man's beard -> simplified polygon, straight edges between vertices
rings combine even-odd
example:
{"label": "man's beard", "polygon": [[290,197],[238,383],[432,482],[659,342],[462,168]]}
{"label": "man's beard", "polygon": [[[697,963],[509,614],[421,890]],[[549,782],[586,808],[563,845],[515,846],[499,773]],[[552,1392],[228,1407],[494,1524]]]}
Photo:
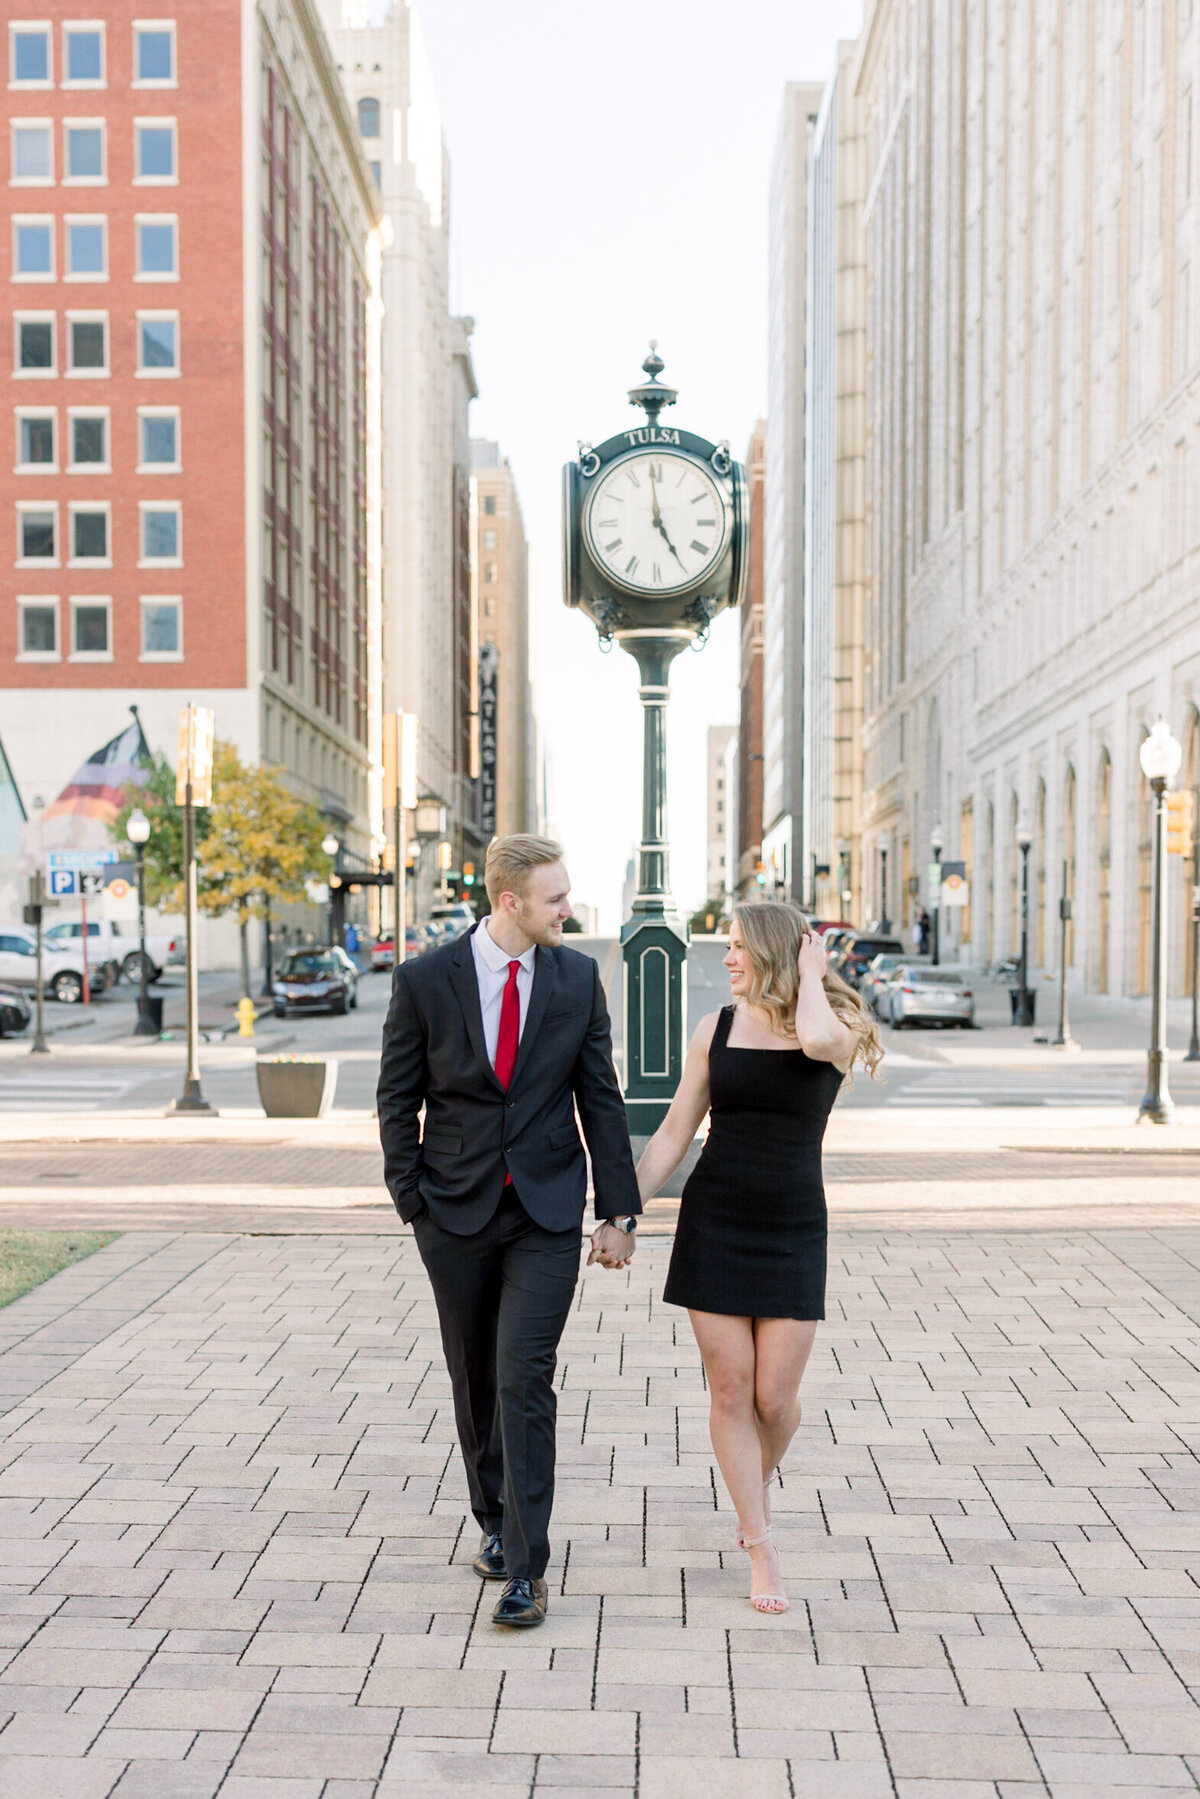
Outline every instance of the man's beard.
{"label": "man's beard", "polygon": [[555,947],[560,943],[562,935],[562,925],[560,921],[540,925],[531,917],[520,916],[519,921],[522,931],[536,944],[547,947]]}

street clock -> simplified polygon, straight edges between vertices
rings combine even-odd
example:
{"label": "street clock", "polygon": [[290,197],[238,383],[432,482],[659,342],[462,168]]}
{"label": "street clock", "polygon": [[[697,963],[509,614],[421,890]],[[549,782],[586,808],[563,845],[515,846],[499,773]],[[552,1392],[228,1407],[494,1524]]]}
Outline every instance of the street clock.
{"label": "street clock", "polygon": [[726,606],[741,604],[747,572],[748,506],[744,470],[731,458],[727,444],[659,423],[660,410],[675,403],[676,393],[658,379],[664,365],[653,346],[643,365],[648,380],[629,391],[630,402],[646,411],[647,423],[621,432],[599,444],[581,443],[578,458],[564,468],[564,596],[568,605],[586,611],[606,641],[628,631],[660,626],[703,638],[713,617]]}
{"label": "street clock", "polygon": [[578,457],[564,468],[564,599],[592,619],[605,649],[615,641],[637,660],[644,726],[643,816],[636,898],[622,932],[625,969],[625,1099],[632,1136],[649,1136],[662,1122],[681,1076],[685,1046],[686,932],[670,894],[666,807],[666,716],[671,662],[683,650],[702,646],[714,617],[726,607],[741,605],[747,577],[749,533],[747,486],[743,468],[731,458],[729,446],[659,422],[659,415],[678,395],[659,380],[664,365],[653,344],[642,366],[646,380],[629,391],[629,401],[644,412],[646,421],[596,444],[580,443]]}

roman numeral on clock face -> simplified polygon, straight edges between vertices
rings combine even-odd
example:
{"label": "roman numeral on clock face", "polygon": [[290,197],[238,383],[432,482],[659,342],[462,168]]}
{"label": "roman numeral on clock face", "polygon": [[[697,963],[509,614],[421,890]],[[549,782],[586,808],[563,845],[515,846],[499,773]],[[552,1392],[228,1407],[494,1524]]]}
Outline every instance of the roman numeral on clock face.
{"label": "roman numeral on clock face", "polygon": [[690,548],[695,551],[702,554],[707,554],[708,549],[708,545],[697,540],[693,539],[690,544]]}
{"label": "roman numeral on clock face", "polygon": [[633,574],[637,569],[639,558],[633,554],[626,565],[625,570],[625,574]]}

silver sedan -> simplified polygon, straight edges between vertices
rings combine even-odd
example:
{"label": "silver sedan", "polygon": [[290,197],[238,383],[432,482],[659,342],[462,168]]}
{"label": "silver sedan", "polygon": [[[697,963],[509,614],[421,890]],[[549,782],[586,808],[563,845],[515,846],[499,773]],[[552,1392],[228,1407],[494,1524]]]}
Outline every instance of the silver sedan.
{"label": "silver sedan", "polygon": [[899,965],[900,959],[893,955],[879,954],[868,965],[861,978],[859,985],[859,994],[864,1003],[871,1007],[881,1020],[888,1018],[887,1003],[887,989],[890,976]]}
{"label": "silver sedan", "polygon": [[902,964],[891,970],[883,1001],[887,1015],[895,1029],[923,1023],[972,1029],[975,1021],[974,995],[969,976],[959,971],[918,964]]}

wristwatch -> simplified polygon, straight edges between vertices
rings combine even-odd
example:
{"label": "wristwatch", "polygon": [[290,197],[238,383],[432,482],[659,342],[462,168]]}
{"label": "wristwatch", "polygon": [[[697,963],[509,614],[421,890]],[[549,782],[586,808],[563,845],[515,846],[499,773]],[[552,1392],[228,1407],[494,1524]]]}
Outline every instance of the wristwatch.
{"label": "wristwatch", "polygon": [[637,1230],[637,1220],[635,1216],[626,1215],[606,1218],[602,1222],[615,1228],[627,1235],[632,1236]]}

